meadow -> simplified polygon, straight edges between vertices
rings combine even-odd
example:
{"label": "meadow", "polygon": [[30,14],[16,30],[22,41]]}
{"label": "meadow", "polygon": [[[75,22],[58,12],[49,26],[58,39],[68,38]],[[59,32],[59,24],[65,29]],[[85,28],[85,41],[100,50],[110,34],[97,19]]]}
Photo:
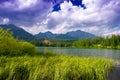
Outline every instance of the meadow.
{"label": "meadow", "polygon": [[115,61],[102,58],[83,58],[79,57],[65,56],[48,56],[50,57],[43,56],[35,57],[37,56],[32,57],[28,56],[14,57],[8,57],[2,56],[4,57],[0,57],[0,80],[107,80],[107,77],[108,71],[109,73],[113,66],[115,66],[114,62]]}

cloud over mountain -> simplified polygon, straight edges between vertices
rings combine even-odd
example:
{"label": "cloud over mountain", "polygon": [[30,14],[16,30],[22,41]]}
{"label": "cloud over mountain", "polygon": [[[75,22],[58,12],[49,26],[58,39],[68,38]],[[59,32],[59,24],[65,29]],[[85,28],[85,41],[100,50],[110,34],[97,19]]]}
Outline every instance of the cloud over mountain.
{"label": "cloud over mountain", "polygon": [[1,0],[0,3],[0,21],[3,21],[4,18],[9,19],[9,23],[13,23],[20,26],[30,32],[34,34],[41,32],[50,31],[51,31],[54,33],[65,33],[69,31],[81,30],[89,32],[94,34],[101,35],[108,35],[112,33],[115,34],[119,34],[120,30],[120,7],[120,1],[118,0]]}

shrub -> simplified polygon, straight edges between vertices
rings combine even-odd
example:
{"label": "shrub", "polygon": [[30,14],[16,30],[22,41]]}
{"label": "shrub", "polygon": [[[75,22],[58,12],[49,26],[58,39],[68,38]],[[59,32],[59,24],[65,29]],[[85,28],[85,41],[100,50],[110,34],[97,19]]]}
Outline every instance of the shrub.
{"label": "shrub", "polygon": [[0,30],[0,56],[16,56],[27,55],[25,54],[30,55],[32,55],[36,53],[36,49],[35,46],[30,43],[23,41],[25,42],[21,41],[21,42],[16,39],[12,36],[12,33],[8,30],[3,30],[1,27]]}
{"label": "shrub", "polygon": [[22,55],[26,55],[24,54],[29,55],[31,56],[36,54],[37,52],[35,51],[37,51],[35,46],[30,43],[23,41],[21,42],[19,42],[20,48],[21,46],[21,51]]}
{"label": "shrub", "polygon": [[0,29],[0,55],[8,55],[16,53],[20,52],[18,51],[20,50],[16,49],[18,45],[17,44],[17,40],[13,38],[12,33],[8,30],[3,30],[1,27]]}

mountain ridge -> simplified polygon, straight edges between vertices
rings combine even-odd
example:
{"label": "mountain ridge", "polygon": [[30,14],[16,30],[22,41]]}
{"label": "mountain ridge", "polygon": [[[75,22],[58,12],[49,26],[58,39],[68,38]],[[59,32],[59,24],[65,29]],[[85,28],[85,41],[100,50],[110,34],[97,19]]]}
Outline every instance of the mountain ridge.
{"label": "mountain ridge", "polygon": [[14,37],[20,39],[21,40],[25,40],[30,41],[34,39],[60,39],[75,40],[79,39],[94,38],[95,36],[96,35],[83,31],[79,30],[73,31],[68,32],[64,34],[55,34],[49,31],[42,33],[41,32],[35,35],[33,35],[21,28],[16,26],[13,24],[4,24],[0,25],[0,27],[2,27],[4,29],[10,29],[10,30],[13,34]]}
{"label": "mountain ridge", "polygon": [[55,34],[49,31],[42,33],[41,32],[35,35],[35,37],[39,38],[40,39],[47,39],[51,38],[62,39],[81,39],[90,38],[94,38],[95,36],[95,35],[84,31],[78,30],[74,31],[71,31],[64,34]]}

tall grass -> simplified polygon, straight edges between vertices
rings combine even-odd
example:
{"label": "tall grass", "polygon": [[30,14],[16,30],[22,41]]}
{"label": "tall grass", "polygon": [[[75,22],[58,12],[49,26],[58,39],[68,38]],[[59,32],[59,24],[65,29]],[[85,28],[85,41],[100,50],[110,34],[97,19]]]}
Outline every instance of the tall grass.
{"label": "tall grass", "polygon": [[0,80],[106,80],[108,70],[109,71],[110,71],[111,67],[115,65],[113,60],[110,60],[102,58],[82,58],[78,57],[62,56],[44,57],[34,57],[22,56],[20,57],[0,57]]}

